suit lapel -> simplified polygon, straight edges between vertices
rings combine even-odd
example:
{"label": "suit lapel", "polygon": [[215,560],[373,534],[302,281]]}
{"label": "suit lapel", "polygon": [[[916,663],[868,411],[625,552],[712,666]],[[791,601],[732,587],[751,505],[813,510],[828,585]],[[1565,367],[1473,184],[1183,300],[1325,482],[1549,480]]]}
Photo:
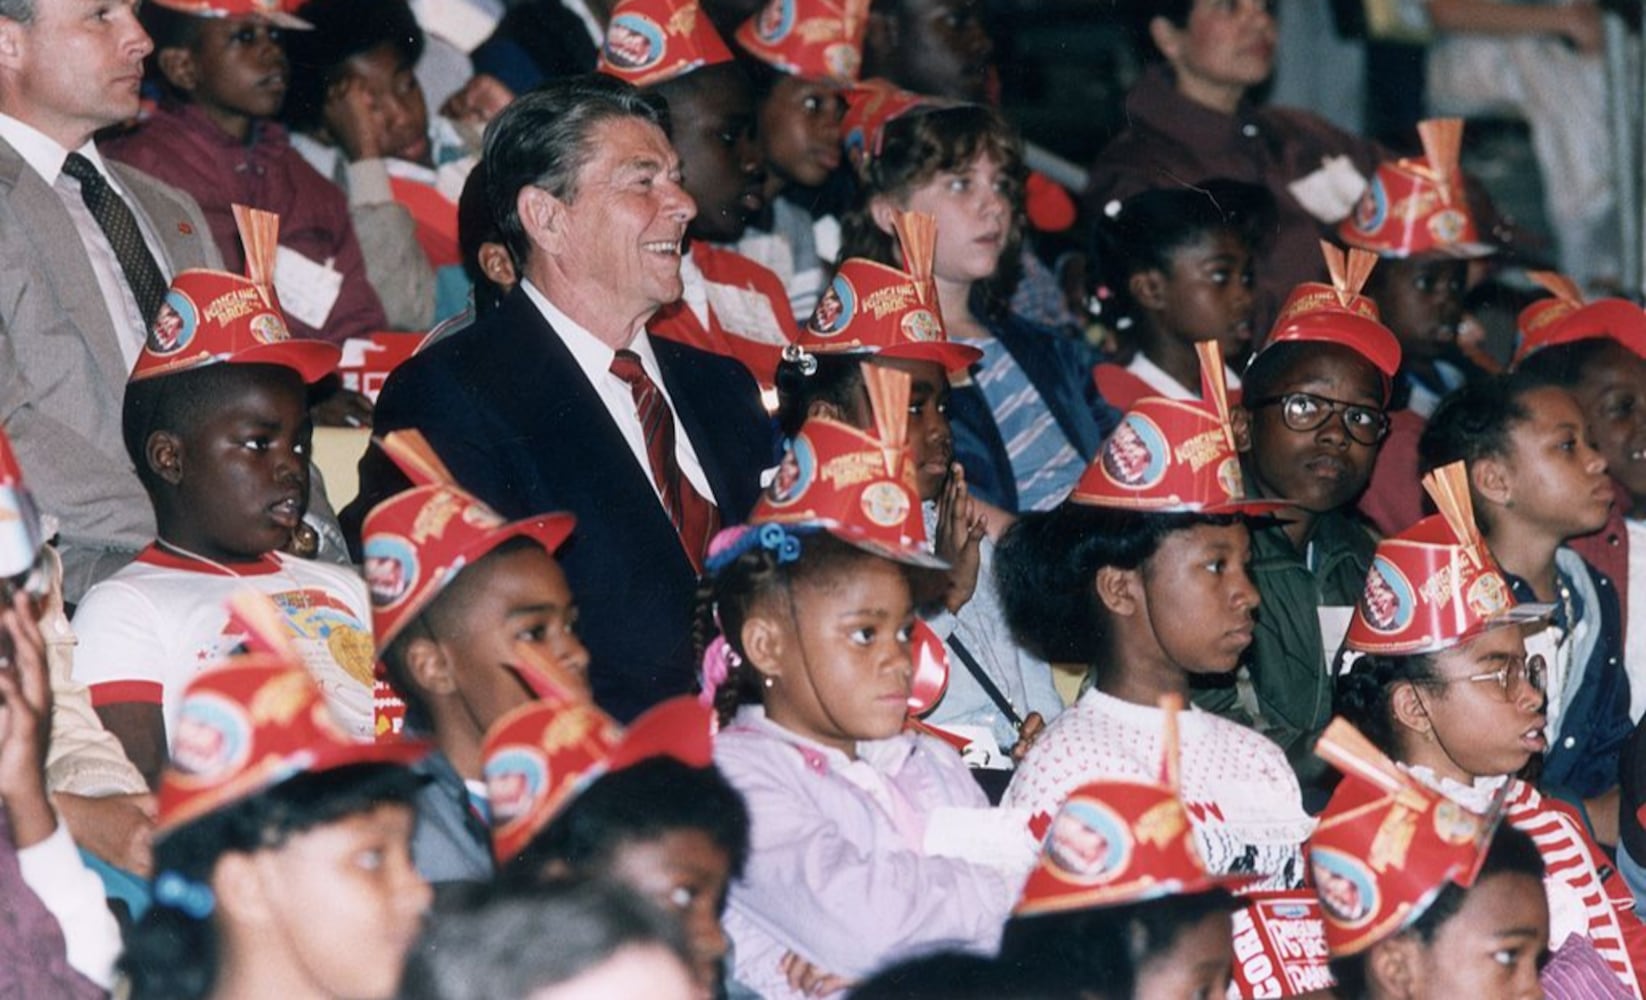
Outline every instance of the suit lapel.
{"label": "suit lapel", "polygon": [[105,161],[134,201],[160,243],[164,259],[159,262],[167,276],[173,276],[180,270],[199,265],[201,240],[212,240],[211,234],[197,232],[182,205],[153,184],[152,179],[120,163]]}

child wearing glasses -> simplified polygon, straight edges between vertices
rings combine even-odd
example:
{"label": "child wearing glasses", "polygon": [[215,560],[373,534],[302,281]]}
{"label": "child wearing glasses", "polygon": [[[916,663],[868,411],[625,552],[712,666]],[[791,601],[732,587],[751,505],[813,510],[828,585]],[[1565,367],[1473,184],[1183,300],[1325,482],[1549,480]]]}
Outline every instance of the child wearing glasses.
{"label": "child wearing glasses", "polygon": [[1336,710],[1416,779],[1470,810],[1484,811],[1502,796],[1506,821],[1532,837],[1546,863],[1552,959],[1543,971],[1542,984],[1548,997],[1641,996],[1639,975],[1646,952],[1646,927],[1634,915],[1629,891],[1574,809],[1516,776],[1554,741],[1545,712],[1545,688],[1555,682],[1547,663],[1524,638],[1562,610],[1519,600],[1521,589],[1488,550],[1496,522],[1480,462],[1451,464],[1424,481],[1441,512],[1382,542],[1346,639],[1336,690]]}
{"label": "child wearing glasses", "polygon": [[[1195,703],[1260,730],[1283,748],[1304,785],[1306,801],[1319,806],[1325,799],[1313,786],[1326,772],[1309,750],[1330,719],[1331,700],[1328,663],[1370,565],[1375,540],[1358,519],[1353,505],[1370,478],[1389,421],[1384,410],[1402,354],[1394,335],[1379,322],[1376,307],[1359,290],[1376,259],[1361,251],[1342,252],[1325,247],[1333,283],[1300,285],[1292,292],[1265,344],[1248,365],[1244,388],[1244,417],[1237,425],[1247,477],[1257,495],[1289,501],[1273,521],[1253,527],[1251,575],[1264,602],[1251,646],[1234,675],[1198,679]],[[1323,629],[1323,618],[1337,621],[1336,628]]]}
{"label": "child wearing glasses", "polygon": [[1425,469],[1462,461],[1485,543],[1503,570],[1517,600],[1553,605],[1547,626],[1527,635],[1526,647],[1548,661],[1546,747],[1539,788],[1582,808],[1598,841],[1616,844],[1619,816],[1619,755],[1629,732],[1629,684],[1622,664],[1620,605],[1612,582],[1565,545],[1568,539],[1598,530],[1606,522],[1613,496],[1604,457],[1589,446],[1584,414],[1570,393],[1530,369],[1473,383],[1448,397],[1434,413],[1419,443]]}

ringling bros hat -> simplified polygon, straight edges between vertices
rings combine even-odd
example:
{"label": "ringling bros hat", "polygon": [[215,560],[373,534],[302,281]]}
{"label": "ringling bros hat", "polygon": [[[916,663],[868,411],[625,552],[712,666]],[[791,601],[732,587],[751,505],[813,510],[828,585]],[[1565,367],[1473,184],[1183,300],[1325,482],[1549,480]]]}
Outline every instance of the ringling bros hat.
{"label": "ringling bros hat", "polygon": [[1418,128],[1425,155],[1420,158],[1404,158],[1380,164],[1353,212],[1338,225],[1338,237],[1349,245],[1373,251],[1381,256],[1402,258],[1429,255],[1463,258],[1483,257],[1495,253],[1495,248],[1479,240],[1477,228],[1468,208],[1459,160],[1463,126],[1462,119],[1437,119],[1420,122]]}
{"label": "ringling bros hat", "polygon": [[1344,773],[1309,842],[1309,866],[1322,911],[1328,948],[1333,957],[1353,956],[1394,935],[1418,919],[1448,882],[1466,889],[1473,884],[1502,813],[1502,797],[1482,816],[1422,786],[1406,775],[1346,721],[1335,718],[1316,745],[1316,753]]}
{"label": "ringling bros hat", "polygon": [[1549,614],[1550,605],[1516,603],[1507,583],[1481,537],[1474,518],[1465,465],[1460,461],[1433,471],[1422,482],[1440,512],[1378,543],[1362,596],[1357,603],[1344,642],[1345,648],[1363,654],[1408,655],[1432,652],[1459,645],[1497,626],[1536,620]]}
{"label": "ringling bros hat", "polygon": [[1132,780],[1099,780],[1075,789],[1049,822],[1042,813],[1033,832],[1043,840],[1039,863],[1029,876],[1013,915],[1026,916],[1130,904],[1168,896],[1244,887],[1256,880],[1250,876],[1217,876],[1209,874],[1194,844],[1192,823],[1178,796],[1177,777],[1178,744],[1176,714],[1182,702],[1170,696],[1162,701],[1167,721],[1162,780],[1154,783]]}
{"label": "ringling bros hat", "polygon": [[692,767],[704,768],[712,765],[712,739],[715,728],[714,712],[690,695],[665,700],[636,719],[626,731],[588,700],[551,692],[539,700],[523,705],[499,719],[484,737],[482,769],[492,812],[494,858],[500,866],[515,858],[585,788],[599,776],[656,757],[672,757]]}
{"label": "ringling bros hat", "polygon": [[952,102],[904,90],[883,78],[872,78],[854,85],[845,94],[847,107],[841,123],[842,145],[849,158],[859,165],[880,155],[886,124],[919,108],[928,110],[949,106]]}
{"label": "ringling bros hat", "polygon": [[287,30],[312,30],[313,25],[291,13],[301,5],[291,0],[154,0],[155,5],[193,16],[213,18],[245,17],[252,18]]}
{"label": "ringling bros hat", "polygon": [[1127,411],[1067,498],[1075,504],[1149,512],[1266,515],[1291,507],[1289,500],[1248,500],[1231,425],[1222,353],[1214,340],[1196,343],[1202,374],[1202,400],[1172,400],[1156,397],[1141,398]]}
{"label": "ringling bros hat", "polygon": [[[774,524],[791,528],[824,530],[848,544],[893,561],[924,568],[946,569],[948,564],[933,554],[925,529],[912,456],[907,446],[907,411],[910,379],[906,373],[876,366],[865,366],[863,376],[873,412],[874,434],[825,417],[810,417],[785,449],[772,483],[756,504],[747,522],[754,526]],[[718,563],[718,549],[709,555],[710,573]]]}
{"label": "ringling bros hat", "polygon": [[1401,347],[1394,333],[1381,323],[1377,304],[1360,292],[1378,259],[1374,253],[1358,249],[1343,250],[1322,240],[1321,245],[1331,283],[1308,282],[1297,285],[1287,297],[1262,349],[1253,355],[1247,369],[1266,350],[1278,344],[1292,342],[1314,342],[1341,345],[1361,355],[1383,375],[1385,396],[1390,392],[1401,362]]}
{"label": "ringling bros hat", "polygon": [[291,337],[273,288],[279,216],[235,204],[233,208],[246,256],[247,276],[206,269],[188,269],[175,275],[129,377],[133,382],[219,363],[270,364],[294,369],[309,384],[333,372],[342,354],[337,346],[319,341]]}
{"label": "ringling bros hat", "polygon": [[[23,481],[21,469],[8,436],[0,429],[0,579],[13,580],[33,570],[37,565],[46,536],[43,522],[31,492]],[[9,603],[10,595],[7,591],[0,600]]]}
{"label": "ringling bros hat", "polygon": [[857,81],[861,68],[863,42],[868,20],[869,0],[769,0],[765,6],[736,30],[735,41],[750,55],[784,72],[797,76],[849,86]]}
{"label": "ringling bros hat", "polygon": [[905,262],[905,271],[856,257],[843,262],[793,345],[785,350],[785,360],[800,360],[804,367],[806,354],[856,354],[939,363],[948,373],[964,371],[983,357],[980,349],[948,341],[940,313],[932,267],[936,238],[936,218],[924,213],[897,213],[894,223]]}
{"label": "ringling bros hat", "polygon": [[1521,337],[1512,362],[1517,365],[1529,355],[1543,348],[1592,339],[1611,339],[1638,355],[1646,358],[1646,310],[1624,299],[1604,298],[1586,302],[1581,292],[1571,280],[1554,272],[1529,272],[1529,277],[1551,293],[1553,297],[1533,302],[1520,312],[1517,323]]}
{"label": "ringling bros hat", "polygon": [[599,55],[596,71],[617,78],[642,88],[658,85],[704,67],[733,61],[732,54],[696,0],[619,0],[613,11]]}
{"label": "ringling bros hat", "polygon": [[157,832],[162,835],[207,813],[262,792],[298,774],[370,763],[409,764],[427,754],[428,746],[391,737],[368,742],[355,742],[335,719],[321,692],[291,645],[277,609],[266,596],[247,591],[230,599],[231,623],[247,635],[248,654],[234,657],[195,676],[185,691],[172,737],[171,758],[163,773],[159,791]]}

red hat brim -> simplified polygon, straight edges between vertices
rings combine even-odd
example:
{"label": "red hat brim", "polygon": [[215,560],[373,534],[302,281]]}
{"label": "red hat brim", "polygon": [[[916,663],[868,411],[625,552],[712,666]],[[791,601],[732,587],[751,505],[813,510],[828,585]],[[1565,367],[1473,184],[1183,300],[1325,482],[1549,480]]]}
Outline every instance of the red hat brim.
{"label": "red hat brim", "polygon": [[872,539],[841,526],[830,524],[823,526],[831,535],[846,543],[869,553],[901,564],[923,569],[948,570],[951,564],[932,553],[923,551],[915,547],[894,546]]}
{"label": "red hat brim", "polygon": [[1398,340],[1388,328],[1376,320],[1350,312],[1327,312],[1322,311],[1304,315],[1285,323],[1271,334],[1265,346],[1288,342],[1313,342],[1335,344],[1351,350],[1365,358],[1387,378],[1393,379],[1400,368],[1401,352]]}
{"label": "red hat brim", "polygon": [[1129,905],[1170,896],[1179,897],[1220,890],[1236,894],[1260,882],[1261,876],[1249,874],[1214,875],[1209,873],[1185,880],[1164,879],[1141,891],[1135,884],[1116,887],[1097,887],[1086,893],[1062,890],[1047,898],[1026,904],[1020,903],[1013,913],[1014,917],[1032,917],[1040,915],[1099,909]]}
{"label": "red hat brim", "polygon": [[1285,500],[1249,499],[1231,500],[1209,505],[1190,503],[1172,503],[1154,500],[1131,503],[1120,502],[1114,497],[1083,493],[1077,491],[1069,493],[1068,501],[1085,506],[1131,510],[1141,513],[1184,513],[1221,516],[1269,517],[1293,507],[1293,502]]}
{"label": "red hat brim", "polygon": [[294,369],[306,384],[313,384],[334,372],[341,358],[341,348],[327,342],[305,339],[292,339],[248,347],[227,357],[229,363],[250,364],[254,363],[275,365]]}
{"label": "red hat brim", "polygon": [[1639,356],[1646,358],[1646,309],[1622,299],[1608,298],[1588,303],[1556,321],[1559,330],[1547,338],[1538,340],[1529,348],[1523,343],[1512,361],[1517,365],[1526,357],[1546,348],[1593,339],[1612,339]]}
{"label": "red hat brim", "polygon": [[967,370],[982,359],[984,351],[968,345],[950,342],[929,341],[925,342],[899,344],[884,348],[874,353],[872,357],[918,361],[930,361],[938,364],[951,374]]}

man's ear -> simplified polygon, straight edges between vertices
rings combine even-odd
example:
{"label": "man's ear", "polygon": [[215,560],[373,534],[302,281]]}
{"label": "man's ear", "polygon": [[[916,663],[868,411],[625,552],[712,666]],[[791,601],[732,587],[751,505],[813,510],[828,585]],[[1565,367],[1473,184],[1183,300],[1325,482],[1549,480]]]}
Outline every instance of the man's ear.
{"label": "man's ear", "polygon": [[1128,290],[1131,296],[1142,308],[1152,311],[1159,311],[1166,308],[1166,277],[1159,269],[1152,268],[1132,274],[1128,280]]}
{"label": "man's ear", "polygon": [[184,459],[182,442],[179,436],[169,431],[155,431],[149,436],[145,449],[145,459],[151,471],[163,481],[170,485],[177,486],[183,477]]}
{"label": "man's ear", "polygon": [[750,666],[766,678],[777,678],[781,676],[783,653],[787,639],[786,630],[768,616],[756,614],[747,618],[743,624],[741,637],[743,649]]}
{"label": "man's ear", "polygon": [[5,17],[0,17],[0,68],[17,71],[26,53],[28,26],[21,22]]}
{"label": "man's ear", "polygon": [[878,229],[888,235],[895,237],[894,221],[897,214],[901,209],[890,198],[883,194],[872,196],[869,205],[870,215]]}
{"label": "man's ear", "polygon": [[521,222],[530,243],[550,256],[556,256],[571,249],[565,246],[566,237],[565,203],[546,190],[535,185],[527,185],[518,192],[516,206]]}
{"label": "man's ear", "polygon": [[1230,423],[1237,451],[1241,453],[1250,452],[1252,444],[1251,433],[1251,413],[1243,405],[1235,405],[1230,408]]}
{"label": "man's ear", "polygon": [[177,46],[160,49],[156,56],[156,64],[167,81],[177,89],[186,93],[191,93],[197,88],[199,81],[199,72],[198,65],[191,50]]}
{"label": "man's ear", "polygon": [[451,696],[456,690],[457,686],[450,659],[440,642],[425,636],[421,636],[407,643],[403,655],[403,662],[410,679],[420,688],[436,697]]}
{"label": "man's ear", "polygon": [[1137,570],[1129,570],[1111,566],[1106,566],[1099,569],[1093,581],[1093,586],[1098,599],[1110,613],[1126,617],[1134,616],[1140,608],[1141,573]]}

